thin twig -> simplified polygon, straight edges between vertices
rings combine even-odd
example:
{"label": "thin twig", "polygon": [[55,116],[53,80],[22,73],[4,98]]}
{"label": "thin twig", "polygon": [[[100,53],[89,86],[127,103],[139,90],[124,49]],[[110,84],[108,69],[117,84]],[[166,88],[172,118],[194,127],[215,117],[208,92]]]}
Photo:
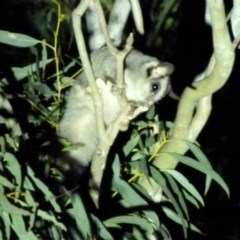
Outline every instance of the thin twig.
{"label": "thin twig", "polygon": [[105,128],[103,118],[103,112],[102,101],[101,96],[98,89],[90,62],[86,47],[85,42],[82,31],[81,18],[86,10],[89,4],[89,0],[82,0],[72,13],[72,17],[74,33],[79,53],[81,57],[83,68],[89,82],[89,85],[91,89],[94,102],[96,117],[97,122],[98,136],[102,136],[105,131]]}

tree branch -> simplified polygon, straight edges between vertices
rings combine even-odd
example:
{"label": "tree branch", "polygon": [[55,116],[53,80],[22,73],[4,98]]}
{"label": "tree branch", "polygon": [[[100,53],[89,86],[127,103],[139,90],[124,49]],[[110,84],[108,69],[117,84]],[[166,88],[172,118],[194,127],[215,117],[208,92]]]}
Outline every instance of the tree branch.
{"label": "tree branch", "polygon": [[[207,0],[208,8],[211,18],[213,35],[214,55],[215,61],[212,59],[207,69],[204,74],[205,78],[199,81],[195,81],[193,84],[194,88],[187,87],[184,92],[179,103],[177,114],[175,121],[172,135],[169,140],[183,139],[191,141],[195,141],[209,117],[211,109],[211,94],[220,89],[226,82],[232,70],[235,58],[234,49],[231,42],[226,22],[226,19],[223,2],[222,0]],[[184,154],[188,149],[186,145],[180,141],[170,141],[161,148],[160,152],[176,152],[182,154]],[[156,157],[154,163],[159,169],[168,168],[175,168],[178,162],[178,160],[166,155],[166,157]],[[196,113],[194,113],[196,107]]]}
{"label": "tree branch", "polygon": [[93,72],[90,61],[87,51],[85,41],[83,36],[82,29],[81,19],[89,4],[89,0],[82,0],[77,7],[73,10],[72,15],[73,26],[76,42],[81,59],[84,70],[84,71],[89,82],[89,85],[91,90],[91,94],[94,101],[94,105],[96,114],[96,119],[98,132],[98,136],[102,136],[105,132],[105,128],[103,118],[103,112],[102,101],[101,96],[98,89]]}
{"label": "tree branch", "polygon": [[142,15],[141,7],[138,0],[130,0],[131,3],[133,16],[135,24],[137,30],[140,34],[144,34],[143,18]]}
{"label": "tree branch", "polygon": [[[111,147],[120,130],[126,129],[126,126],[123,127],[123,124],[131,113],[132,111],[131,107],[128,104],[125,93],[124,76],[124,62],[125,58],[132,48],[133,40],[132,34],[128,39],[125,48],[120,52],[112,43],[108,33],[107,26],[102,8],[99,0],[93,0],[95,5],[96,11],[99,18],[99,22],[108,48],[111,53],[115,56],[116,60],[117,82],[116,90],[113,94],[111,86],[109,89],[108,83],[101,83],[104,87],[104,91],[110,96],[118,99],[118,102],[121,108],[121,112],[116,121],[109,126],[104,134],[99,135],[99,143],[91,165],[91,174],[90,193],[94,202],[98,206],[99,195],[99,191],[104,171],[106,164],[108,154]],[[102,81],[101,79],[97,79],[97,81]],[[115,97],[114,93],[117,93]],[[129,121],[126,125],[128,126]]]}
{"label": "tree branch", "polygon": [[107,26],[103,11],[99,0],[93,0],[95,4],[97,14],[99,18],[100,25],[105,39],[106,40],[106,44],[110,52],[116,59],[116,75],[117,79],[116,80],[117,84],[116,91],[119,104],[120,104],[121,110],[124,110],[128,104],[127,101],[125,93],[124,72],[124,60],[130,51],[131,51],[133,42],[133,36],[131,33],[127,40],[127,43],[122,51],[118,50],[113,44],[109,36],[108,29],[107,31]]}
{"label": "tree branch", "polygon": [[[153,164],[160,169],[174,169],[178,163],[177,159],[166,154],[161,154],[162,153],[175,152],[173,153],[185,154],[189,147],[180,139],[194,142],[202,130],[208,119],[211,111],[211,100],[212,94],[221,88],[227,81],[232,70],[235,58],[234,48],[234,44],[232,44],[226,22],[223,0],[206,0],[212,23],[212,28],[214,52],[206,70],[198,79],[193,82],[193,88],[187,87],[184,91],[180,100],[176,116],[172,133],[169,139],[159,151],[160,155],[155,158]],[[154,201],[160,201],[161,197],[161,189],[156,182],[150,184],[147,177],[143,176],[139,181],[140,184],[145,187]]]}

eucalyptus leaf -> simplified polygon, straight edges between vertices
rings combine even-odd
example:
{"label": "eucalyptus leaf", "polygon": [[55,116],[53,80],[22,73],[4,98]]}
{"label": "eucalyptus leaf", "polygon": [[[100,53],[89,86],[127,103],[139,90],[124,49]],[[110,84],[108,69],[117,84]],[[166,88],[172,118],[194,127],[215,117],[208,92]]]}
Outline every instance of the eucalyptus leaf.
{"label": "eucalyptus leaf", "polygon": [[41,66],[44,72],[45,72],[45,69],[48,62],[47,49],[45,42],[47,41],[43,40],[44,43],[42,45],[42,53],[41,51],[42,55],[42,59],[41,64],[42,62]]}
{"label": "eucalyptus leaf", "polygon": [[[207,157],[206,156],[200,148],[195,144],[191,142],[184,140],[184,141],[192,152],[199,162],[201,162],[206,165],[206,167],[212,170],[213,169],[211,164]],[[205,196],[208,191],[210,187],[212,179],[209,175],[206,176],[205,191]]]}
{"label": "eucalyptus leaf", "polygon": [[29,206],[33,206],[37,204],[36,203],[33,197],[32,196],[30,191],[28,190],[26,190],[24,195],[26,202]]}
{"label": "eucalyptus leaf", "polygon": [[187,229],[186,222],[184,222],[184,218],[183,213],[179,205],[178,200],[177,202],[174,196],[167,186],[166,182],[164,178],[159,170],[152,166],[150,166],[150,169],[151,175],[156,182],[162,187],[163,191],[171,202],[176,211],[179,216],[180,220],[181,218],[182,226],[185,238],[187,237]]}
{"label": "eucalyptus leaf", "polygon": [[[182,220],[183,219],[179,218],[179,215],[175,213],[175,212],[168,208],[163,206],[163,210],[168,217],[175,222],[179,224],[182,224]],[[185,221],[185,225],[188,225],[189,224],[189,228],[194,231],[200,233],[202,232],[197,228],[197,227],[190,223],[191,224],[187,223],[187,222],[188,221],[184,220]]]}
{"label": "eucalyptus leaf", "polygon": [[171,235],[169,231],[164,224],[162,224],[160,230],[161,235],[162,235],[164,240],[172,240],[172,239]]}
{"label": "eucalyptus leaf", "polygon": [[91,215],[91,216],[97,227],[98,231],[99,238],[100,236],[102,239],[113,240],[114,240],[114,239],[110,233],[109,232],[104,225],[105,224],[101,222],[97,217],[92,214]]}
{"label": "eucalyptus leaf", "polygon": [[14,155],[11,153],[7,152],[4,154],[4,158],[8,163],[8,168],[11,173],[15,178],[16,182],[18,185],[19,186],[21,185],[22,175],[22,173],[20,165],[18,161]]}
{"label": "eucalyptus leaf", "polygon": [[155,106],[153,106],[147,111],[146,116],[146,118],[149,120],[153,120],[154,117],[156,113],[155,112]]}
{"label": "eucalyptus leaf", "polygon": [[13,226],[14,224],[15,232],[18,233],[22,233],[26,232],[26,228],[25,223],[22,216],[16,215],[11,215],[12,223]]}
{"label": "eucalyptus leaf", "polygon": [[138,134],[137,136],[136,136],[127,142],[128,143],[124,146],[123,151],[126,158],[132,151],[136,146],[138,144],[140,137]]}
{"label": "eucalyptus leaf", "polygon": [[180,185],[184,188],[194,197],[204,206],[204,202],[203,199],[199,193],[196,189],[188,180],[188,179],[179,172],[175,170],[171,169],[164,169],[163,171],[168,173],[177,180]]}
{"label": "eucalyptus leaf", "polygon": [[43,219],[52,223],[57,227],[64,231],[68,231],[67,230],[66,226],[62,223],[53,215],[52,215],[49,213],[40,209],[38,209],[37,214],[37,216]]}
{"label": "eucalyptus leaf", "polygon": [[147,177],[149,177],[149,165],[146,158],[142,158],[139,162],[139,170]]}
{"label": "eucalyptus leaf", "polygon": [[143,230],[147,232],[153,232],[153,228],[151,224],[145,219],[142,218],[138,216],[118,216],[105,220],[104,223],[107,227],[109,223],[111,225],[116,225],[127,224],[136,225],[142,229]]}
{"label": "eucalyptus leaf", "polygon": [[166,172],[165,171],[165,175],[168,180],[169,183],[174,192],[178,197],[179,202],[184,212],[186,217],[187,217],[187,220],[189,220],[189,216],[188,211],[185,200],[184,201],[183,195],[180,189],[175,181],[175,180],[171,175]]}
{"label": "eucalyptus leaf", "polygon": [[4,228],[7,239],[12,239],[10,238],[11,236],[11,221],[8,213],[4,211],[1,213],[2,221],[3,219]]}
{"label": "eucalyptus leaf", "polygon": [[61,239],[62,240],[63,239],[60,234],[59,231],[59,229],[55,226],[53,225],[49,228],[51,229],[50,233],[51,235],[51,239],[55,239],[53,240],[57,239]]}
{"label": "eucalyptus leaf", "polygon": [[84,239],[88,239],[88,237],[92,235],[91,232],[91,227],[88,216],[82,201],[80,197],[77,193],[73,193],[72,195],[71,193],[71,202],[73,207],[75,219],[79,230],[84,238]]}
{"label": "eucalyptus leaf", "polygon": [[51,203],[55,211],[59,213],[61,212],[61,209],[59,205],[56,201],[56,199],[52,192],[49,189],[41,180],[36,177],[33,171],[30,167],[31,166],[27,166],[27,171],[28,175],[39,189],[44,193],[47,200],[48,201]]}
{"label": "eucalyptus leaf", "polygon": [[[112,167],[114,174],[112,184],[112,190],[115,191],[119,192],[125,202],[126,206],[127,204],[131,207],[143,207],[148,206],[148,205],[147,201],[142,198],[129,184],[122,179],[120,177],[120,164],[118,155],[116,155]],[[160,225],[159,219],[157,215],[154,211],[149,210],[143,210],[143,212],[148,220],[152,222],[155,226],[156,229],[159,229]]]}
{"label": "eucalyptus leaf", "polygon": [[47,95],[48,96],[52,96],[54,93],[49,87],[47,84],[38,82],[33,84],[33,88],[37,90],[39,92],[45,96]]}
{"label": "eucalyptus leaf", "polygon": [[[37,64],[36,63],[32,63],[34,64],[31,64],[27,66],[21,68],[17,67],[12,67],[11,69],[14,76],[17,81],[18,79],[18,81],[23,79],[27,77],[33,73],[36,72],[37,66]],[[40,61],[39,64],[38,62],[39,67],[41,68],[47,64],[53,61],[53,59],[48,59],[47,62]]]}
{"label": "eucalyptus leaf", "polygon": [[14,189],[15,188],[14,184],[12,184],[9,180],[4,177],[5,176],[0,175],[0,184],[1,184],[6,187],[10,189]]}
{"label": "eucalyptus leaf", "polygon": [[40,41],[29,36],[23,34],[17,33],[12,33],[7,31],[1,30],[0,31],[0,42],[6,44],[18,47],[30,47],[35,45],[40,42]]}
{"label": "eucalyptus leaf", "polygon": [[4,193],[4,189],[2,185],[0,185],[0,207],[1,211],[4,211],[12,215],[25,216],[29,216],[30,214],[30,212],[24,209],[18,207],[12,204],[9,200]]}
{"label": "eucalyptus leaf", "polygon": [[221,177],[214,171],[210,169],[204,164],[200,162],[198,162],[191,158],[184,156],[180,155],[182,154],[172,153],[167,153],[171,156],[177,159],[182,163],[195,169],[199,171],[204,173],[204,174],[208,175],[213,179],[224,189],[228,196],[230,196],[230,194],[229,189],[227,185]]}
{"label": "eucalyptus leaf", "polygon": [[136,161],[140,160],[145,157],[145,154],[139,151],[140,152],[137,152],[131,157],[131,161]]}
{"label": "eucalyptus leaf", "polygon": [[183,193],[186,199],[191,203],[196,206],[197,210],[198,209],[200,208],[199,204],[195,198],[188,192],[184,190],[183,189]]}

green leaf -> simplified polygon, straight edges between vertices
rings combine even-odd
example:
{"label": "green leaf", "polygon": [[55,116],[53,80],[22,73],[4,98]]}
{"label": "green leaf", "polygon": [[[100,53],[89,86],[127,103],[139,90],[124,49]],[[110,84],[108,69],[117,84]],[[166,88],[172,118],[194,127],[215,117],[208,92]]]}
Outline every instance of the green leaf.
{"label": "green leaf", "polygon": [[189,194],[191,193],[186,192],[188,191],[183,190],[183,193],[186,199],[191,203],[196,206],[197,209],[201,208],[200,207],[196,199],[191,195]]}
{"label": "green leaf", "polygon": [[[179,224],[182,224],[182,220],[183,219],[179,218],[179,215],[175,213],[175,212],[168,208],[163,206],[162,208],[165,213],[170,219]],[[190,224],[184,219],[185,224],[186,226],[189,225],[189,228],[194,231],[200,233],[202,232],[194,225],[190,223]]]}
{"label": "green leaf", "polygon": [[171,187],[176,195],[178,196],[179,202],[181,206],[181,207],[183,210],[187,219],[189,220],[189,216],[187,207],[185,201],[183,197],[183,195],[180,189],[175,181],[175,180],[171,175],[166,172],[165,173],[165,174]]}
{"label": "green leaf", "polygon": [[[144,153],[145,146],[144,145],[141,137],[142,137],[142,134],[141,136],[139,139],[138,144],[141,152]],[[136,132],[137,132],[137,131],[136,130]]]}
{"label": "green leaf", "polygon": [[33,181],[38,188],[44,193],[46,197],[46,201],[50,201],[51,204],[56,212],[60,213],[61,211],[61,209],[59,205],[56,201],[56,198],[46,185],[39,179],[35,177],[35,175],[33,171],[30,167],[31,166],[27,166],[27,171],[28,175]]}
{"label": "green leaf", "polygon": [[138,121],[134,124],[140,127],[144,128],[149,126],[149,123],[141,120]]}
{"label": "green leaf", "polygon": [[149,194],[145,188],[140,185],[136,182],[132,182],[131,185],[133,188],[137,190],[137,192],[139,192],[143,197],[144,195],[144,198],[150,201],[152,201],[152,199],[149,195]]}
{"label": "green leaf", "polygon": [[125,232],[124,235],[123,240],[130,240],[128,239],[133,240],[146,240],[146,234],[139,232],[137,232],[136,229],[134,229],[135,231],[132,233]]}
{"label": "green leaf", "polygon": [[56,226],[52,225],[51,228],[51,238],[49,239],[64,239],[62,238],[61,237],[61,236],[59,232],[59,230]]}
{"label": "green leaf", "polygon": [[14,224],[14,229],[17,234],[20,234],[26,232],[26,228],[25,223],[22,216],[16,215],[11,215],[12,223],[12,227]]}
{"label": "green leaf", "polygon": [[[8,134],[5,134],[4,136],[6,140],[6,141],[9,145],[9,146],[15,150],[18,148],[19,144],[16,140],[12,138],[13,137]],[[17,128],[17,125],[15,125],[15,128]],[[14,127],[13,125],[12,127]]]}
{"label": "green leaf", "polygon": [[145,145],[145,147],[152,147],[156,142],[155,136],[148,136],[150,137],[146,138]]}
{"label": "green leaf", "polygon": [[139,162],[139,169],[148,179],[149,177],[149,165],[146,158],[142,158]]}
{"label": "green leaf", "polygon": [[35,45],[40,42],[40,41],[29,36],[23,34],[17,33],[12,33],[7,31],[1,30],[0,31],[0,42],[6,44],[18,47],[30,47]]}
{"label": "green leaf", "polygon": [[136,161],[140,160],[146,156],[145,154],[140,151],[136,152],[131,158],[131,161]]}
{"label": "green leaf", "polygon": [[177,180],[180,185],[184,188],[194,197],[204,206],[204,202],[203,199],[199,193],[196,189],[188,180],[188,179],[179,172],[175,170],[169,169],[164,169],[163,172],[167,172],[168,173]]}
{"label": "green leaf", "polygon": [[12,221],[11,226],[15,232],[18,237],[19,240],[38,240],[37,236],[31,231],[26,231],[25,227],[25,223],[22,217],[21,216],[17,216],[13,215],[12,217],[11,215]]}
{"label": "green leaf", "polygon": [[[45,69],[48,62],[47,49],[46,44],[42,44],[42,68],[45,73]],[[43,40],[44,43],[47,41]]]}
{"label": "green leaf", "polygon": [[139,226],[142,230],[152,233],[154,232],[152,225],[145,219],[141,218],[137,216],[118,216],[106,220],[104,223],[107,227],[110,223],[110,226],[114,225],[127,224],[135,225]]}
{"label": "green leaf", "polygon": [[1,211],[4,211],[10,214],[14,215],[25,216],[29,216],[30,214],[30,212],[24,209],[19,208],[16,206],[12,204],[11,203],[5,195],[4,193],[4,189],[2,185],[0,185],[0,207]]}
{"label": "green leaf", "polygon": [[155,112],[155,107],[153,106],[147,111],[146,116],[146,118],[149,120],[153,120],[154,117],[156,113]]}
{"label": "green leaf", "polygon": [[38,216],[44,220],[46,220],[52,223],[57,227],[64,231],[67,231],[66,226],[57,219],[56,218],[55,216],[51,215],[47,212],[43,211],[39,209],[37,211],[37,216]]}
{"label": "green leaf", "polygon": [[[141,207],[148,206],[148,204],[132,187],[126,182],[119,177],[120,175],[120,164],[118,156],[117,155],[112,166],[113,171],[114,173],[112,185],[112,190],[115,191],[119,192],[119,193],[122,197],[125,203],[131,207]],[[144,210],[143,212],[146,216],[148,220],[155,224],[157,230],[160,226],[160,224],[159,219],[156,213],[152,211]]]}
{"label": "green leaf", "polygon": [[25,176],[23,184],[24,189],[30,190],[31,191],[35,191],[35,189],[33,185],[27,176],[26,178]]}
{"label": "green leaf", "polygon": [[20,165],[18,161],[14,155],[8,152],[7,151],[4,155],[4,159],[7,160],[8,164],[8,168],[11,173],[15,178],[16,182],[18,185],[19,187],[21,184],[22,174]]}
{"label": "green leaf", "polygon": [[10,189],[14,189],[15,187],[10,181],[1,175],[0,176],[0,183],[4,186]]}
{"label": "green leaf", "polygon": [[218,175],[215,171],[209,169],[205,164],[198,162],[191,158],[184,156],[180,155],[182,154],[172,153],[166,153],[175,158],[182,163],[195,169],[202,172],[207,175],[208,175],[213,179],[224,189],[228,196],[230,196],[229,189],[227,185],[221,177],[222,176]]}
{"label": "green leaf", "polygon": [[160,229],[160,233],[162,234],[164,240],[172,240],[172,239],[171,235],[169,231],[164,224],[162,224]]}
{"label": "green leaf", "polygon": [[210,161],[208,159],[199,147],[195,144],[191,142],[184,140],[183,140],[192,152],[197,159],[198,160],[203,163],[210,169],[212,169],[212,167]]}
{"label": "green leaf", "polygon": [[96,225],[96,226],[98,230],[98,236],[102,238],[102,239],[113,240],[115,239],[112,236],[101,221],[95,216],[92,213],[91,216]]}
{"label": "green leaf", "polygon": [[[27,77],[33,73],[36,72],[37,66],[37,64],[36,63],[32,63],[34,64],[31,64],[27,66],[21,68],[17,67],[12,67],[11,69],[16,80],[18,80],[18,81],[23,79]],[[40,61],[38,64],[40,68],[42,68],[44,65],[45,64],[49,63],[53,61],[53,59],[49,59],[48,58],[47,63],[43,63],[43,61]]]}
{"label": "green leaf", "polygon": [[126,158],[132,151],[136,146],[138,144],[140,137],[138,134],[137,136],[136,136],[127,142],[128,143],[124,146],[123,151]]}
{"label": "green leaf", "polygon": [[84,239],[88,239],[88,237],[92,235],[91,232],[91,227],[88,216],[82,201],[79,195],[75,193],[74,193],[72,194],[71,195],[71,202],[73,207],[75,219],[79,230],[84,238]]}
{"label": "green leaf", "polygon": [[28,206],[35,206],[36,204],[36,203],[33,197],[32,196],[30,191],[28,190],[26,190],[24,195],[26,202]]}
{"label": "green leaf", "polygon": [[162,187],[163,191],[171,202],[176,211],[179,216],[179,218],[181,219],[184,235],[186,239],[187,236],[187,227],[185,221],[184,223],[184,218],[183,213],[178,203],[173,195],[167,186],[166,182],[164,178],[159,170],[152,166],[150,166],[150,169],[151,175],[156,182]]}
{"label": "green leaf", "polygon": [[7,239],[12,239],[10,238],[11,234],[11,224],[10,224],[11,222],[9,216],[10,215],[6,212],[4,210],[1,214],[3,221],[5,229],[5,231],[4,229]]}
{"label": "green leaf", "polygon": [[146,201],[137,194],[131,187],[128,183],[123,180],[119,178],[114,175],[114,177],[112,185],[112,190],[115,191],[119,192],[122,197],[128,202],[131,204],[129,205],[133,207],[142,206],[146,206],[148,205]]}
{"label": "green leaf", "polygon": [[48,95],[46,96],[50,96],[54,94],[54,92],[50,89],[48,85],[43,83],[38,82],[33,84],[33,88],[37,90],[39,92],[45,96]]}
{"label": "green leaf", "polygon": [[[195,156],[199,162],[201,162],[206,165],[206,167],[212,170],[213,169],[211,164],[207,157],[206,156],[199,147],[195,144],[191,142],[184,140],[184,141],[188,146],[189,148]],[[207,176],[205,186],[205,196],[208,191],[210,187],[212,178],[208,175]]]}

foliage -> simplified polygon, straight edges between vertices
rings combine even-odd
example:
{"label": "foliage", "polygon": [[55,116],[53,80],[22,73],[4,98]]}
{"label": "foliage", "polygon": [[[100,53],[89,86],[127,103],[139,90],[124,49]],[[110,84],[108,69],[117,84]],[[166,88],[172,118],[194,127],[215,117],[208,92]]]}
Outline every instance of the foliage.
{"label": "foliage", "polygon": [[[62,17],[60,5],[57,4],[58,22],[53,45],[47,43],[22,34],[0,31],[0,42],[18,47],[30,47],[36,61],[24,67],[12,67],[11,71],[16,83],[21,85],[21,91],[13,94],[7,90],[14,86],[7,75],[0,81],[1,95],[1,115],[0,122],[3,129],[1,137],[0,188],[1,224],[0,239],[54,239],[114,239],[115,234],[121,234],[122,239],[148,239],[155,233],[163,239],[171,239],[171,230],[167,227],[162,219],[164,216],[181,225],[186,238],[188,229],[199,232],[201,231],[189,221],[188,202],[198,208],[204,205],[204,201],[200,193],[188,179],[176,170],[168,169],[161,171],[151,165],[151,161],[165,142],[171,129],[171,124],[159,122],[153,107],[146,115],[144,120],[136,122],[129,141],[123,147],[123,156],[117,153],[113,161],[112,168],[113,176],[111,182],[112,197],[102,196],[106,202],[111,201],[123,212],[117,213],[112,212],[110,217],[106,215],[102,216],[99,212],[88,207],[83,197],[76,192],[66,192],[57,196],[51,188],[48,177],[51,170],[49,166],[49,153],[52,142],[48,139],[49,135],[41,130],[48,123],[47,131],[57,131],[57,125],[61,115],[62,107],[66,95],[65,90],[70,86],[75,75],[68,77],[66,73],[79,66],[77,59],[73,59],[68,65],[61,67],[58,51],[58,36]],[[229,195],[228,187],[222,179],[213,169],[209,161],[197,144],[186,142],[192,152],[187,156],[178,155],[174,153],[163,153],[174,155],[181,163],[206,175],[205,195],[209,189],[212,180],[216,181],[225,191]],[[149,180],[157,182],[162,190],[160,207],[162,212],[157,212],[146,190],[135,181],[143,175],[147,176]],[[16,118],[14,106],[11,105],[11,101],[20,99],[27,101],[32,108],[23,113],[27,120],[27,128]],[[33,132],[35,132],[38,146],[34,158],[28,150],[29,144]],[[36,162],[45,163],[39,165],[42,169],[33,169],[36,163],[32,164],[31,158]],[[154,133],[154,126],[160,127],[160,135]],[[38,171],[46,172],[45,177]],[[54,73],[48,70],[55,67]]]}

